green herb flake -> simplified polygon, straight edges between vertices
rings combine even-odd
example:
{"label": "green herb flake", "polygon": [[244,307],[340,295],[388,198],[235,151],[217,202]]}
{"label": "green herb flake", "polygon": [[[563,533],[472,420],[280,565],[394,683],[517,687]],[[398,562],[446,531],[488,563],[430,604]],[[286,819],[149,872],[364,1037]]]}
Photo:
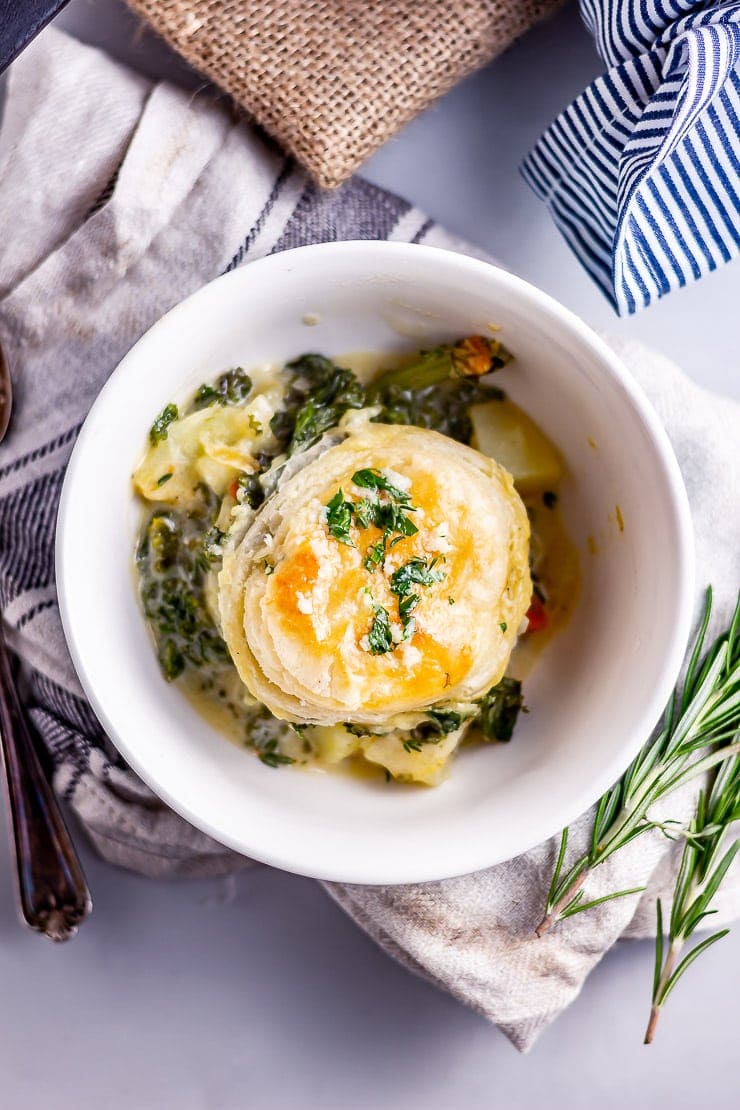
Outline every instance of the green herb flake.
{"label": "green herb flake", "polygon": [[419,529],[407,515],[405,510],[410,511],[416,511],[412,506],[401,506],[393,504],[379,506],[376,519],[377,526],[390,533],[397,532],[403,537],[410,537],[418,533]]}
{"label": "green herb flake", "polygon": [[499,625],[501,632],[504,633],[507,631],[508,626],[506,622],[501,622]]}
{"label": "green herb flake", "polygon": [[374,522],[377,508],[377,504],[366,499],[362,499],[358,502],[354,503],[353,509],[355,522],[360,529],[364,529],[368,528],[370,524]]}
{"label": "green herb flake", "polygon": [[457,602],[456,601],[454,597],[450,596],[449,598],[448,596],[448,603],[449,605],[453,605]]}
{"label": "green herb flake", "polygon": [[353,512],[353,503],[345,500],[343,493],[340,488],[326,506],[327,512],[327,525],[330,535],[339,542],[351,547],[355,546],[350,536],[350,530]]}
{"label": "green herb flake", "polygon": [[417,556],[409,560],[390,575],[390,590],[399,597],[404,597],[412,592],[414,585],[430,586],[446,577],[444,571],[435,569],[436,559],[428,565],[425,559]]}
{"label": "green herb flake", "polygon": [[157,487],[161,487],[173,477],[173,472],[168,472],[161,475],[158,479],[156,483]]}
{"label": "green herb flake", "polygon": [[371,654],[376,655],[384,654],[392,651],[394,646],[389,613],[382,605],[374,604],[373,609],[374,617],[368,635],[368,649]]}
{"label": "green herb flake", "polygon": [[421,600],[419,594],[406,594],[399,601],[399,615],[401,620],[403,632],[403,640],[405,641],[411,638],[415,631],[416,625],[415,618],[411,615]]}
{"label": "green herb flake", "polygon": [[385,533],[378,542],[369,547],[367,552],[363,561],[363,566],[372,574],[383,561],[385,557],[385,550],[386,538]]}
{"label": "green herb flake", "polygon": [[414,752],[421,752],[424,741],[411,736],[403,742],[403,748],[407,753]]}
{"label": "green herb flake", "polygon": [[365,468],[353,473],[352,481],[356,486],[385,492],[394,500],[401,504],[409,504],[411,500],[410,494],[393,485],[380,470],[373,468]]}
{"label": "green herb flake", "polygon": [[277,751],[277,741],[271,740],[258,752],[260,760],[269,767],[276,768],[280,766],[293,764],[295,760]]}
{"label": "green herb flake", "polygon": [[150,442],[154,445],[167,439],[170,424],[177,420],[179,416],[178,408],[173,402],[164,407],[151,426],[149,434]]}

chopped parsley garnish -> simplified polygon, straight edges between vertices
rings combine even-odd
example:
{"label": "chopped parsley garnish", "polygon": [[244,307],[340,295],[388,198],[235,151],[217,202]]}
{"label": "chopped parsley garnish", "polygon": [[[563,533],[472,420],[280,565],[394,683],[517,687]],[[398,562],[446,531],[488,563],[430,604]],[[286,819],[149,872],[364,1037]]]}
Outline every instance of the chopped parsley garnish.
{"label": "chopped parsley garnish", "polygon": [[[440,557],[433,558],[429,563],[421,557],[414,557],[397,569],[390,577],[390,589],[398,598],[398,607],[402,633],[399,643],[410,640],[416,629],[416,622],[413,613],[421,601],[421,596],[413,590],[416,585],[429,586],[445,578],[444,571],[434,569]],[[395,645],[388,611],[380,605],[374,604],[374,619],[368,639],[368,650],[375,655],[394,650]],[[379,559],[384,551],[385,537],[370,549],[365,560],[366,569],[374,569],[368,563],[368,559]]]}
{"label": "chopped parsley garnish", "polygon": [[354,546],[349,530],[352,522],[353,508],[353,503],[345,500],[341,488],[328,503],[326,507],[327,511],[327,526],[330,533],[337,541],[348,546]]}
{"label": "chopped parsley garnish", "polygon": [[386,538],[385,535],[378,542],[369,547],[364,559],[363,564],[367,571],[374,572],[380,564],[384,561],[385,553],[385,542]]}
{"label": "chopped parsley garnish", "polygon": [[384,654],[391,651],[394,647],[389,613],[382,605],[374,604],[373,609],[374,617],[368,635],[368,649],[372,655]]}
{"label": "chopped parsley garnish", "polygon": [[387,547],[402,538],[416,534],[419,529],[406,514],[415,511],[409,494],[395,486],[378,470],[367,468],[353,473],[352,482],[357,486],[385,494],[389,500],[362,498],[357,502],[345,500],[343,492],[340,488],[327,505],[327,526],[331,535],[340,542],[348,546],[355,546],[350,535],[352,522],[363,531],[372,525],[383,531],[381,539],[371,546],[365,554],[364,567],[372,572],[383,562]]}
{"label": "chopped parsley garnish", "polygon": [[173,402],[164,407],[151,426],[149,434],[150,441],[153,446],[167,438],[169,425],[173,422],[178,419],[179,414],[177,406]]}
{"label": "chopped parsley garnish", "polygon": [[448,604],[453,606],[456,602],[454,597],[450,596],[449,598],[448,596]]}
{"label": "chopped parsley garnish", "polygon": [[392,503],[384,504],[378,503],[374,508],[372,519],[373,524],[384,531],[389,537],[395,533],[399,533],[401,537],[409,537],[415,535],[419,529],[405,513],[415,511],[414,507],[406,504],[402,505]]}
{"label": "chopped parsley garnish", "polygon": [[[419,530],[406,515],[406,511],[415,511],[409,494],[391,483],[379,470],[368,468],[355,472],[351,481],[362,488],[368,488],[387,495],[391,500],[384,502],[364,498],[357,502],[347,501],[341,487],[325,507],[327,527],[331,536],[341,543],[354,547],[350,532],[353,523],[362,530],[372,524],[382,529],[382,537],[367,548],[363,561],[364,568],[372,574],[384,561],[387,548],[405,536],[413,535]],[[400,642],[409,640],[415,631],[416,625],[412,613],[421,600],[421,596],[413,591],[416,585],[430,586],[446,577],[444,571],[435,568],[440,559],[439,555],[430,561],[418,556],[412,558],[391,574],[389,583],[390,589],[399,599],[399,614],[402,631]],[[367,642],[371,654],[382,654],[393,650],[394,646],[389,614],[383,607],[375,604],[373,621]],[[398,536],[391,540],[394,531]]]}
{"label": "chopped parsley garnish", "polygon": [[390,588],[393,593],[400,597],[404,597],[410,593],[415,585],[430,586],[446,577],[444,571],[434,569],[438,559],[433,559],[428,566],[426,560],[418,556],[412,558],[400,567],[391,575]]}
{"label": "chopped parsley garnish", "polygon": [[361,488],[372,489],[385,492],[394,500],[403,504],[408,504],[411,500],[409,493],[393,485],[380,470],[373,468],[365,468],[354,473],[352,477],[352,483]]}
{"label": "chopped parsley garnish", "polygon": [[360,501],[353,504],[354,518],[359,529],[366,529],[373,521],[377,504],[366,499],[361,499]]}
{"label": "chopped parsley garnish", "polygon": [[507,631],[508,626],[506,622],[501,622],[499,626],[503,634]]}
{"label": "chopped parsley garnish", "polygon": [[409,493],[392,484],[382,472],[374,468],[366,468],[355,472],[352,477],[353,484],[361,488],[373,490],[387,494],[389,500],[384,503],[379,500],[362,499],[358,504],[361,508],[356,517],[358,527],[366,527],[369,522],[384,532],[384,546],[394,533],[399,533],[400,537],[415,535],[419,529],[406,514],[415,510]]}
{"label": "chopped parsley garnish", "polygon": [[401,620],[403,632],[403,640],[405,641],[411,638],[415,630],[416,626],[415,618],[411,615],[419,603],[421,599],[418,594],[408,594],[399,599],[399,615]]}
{"label": "chopped parsley garnish", "polygon": [[159,477],[156,483],[157,487],[161,487],[173,477],[173,472],[166,472]]}

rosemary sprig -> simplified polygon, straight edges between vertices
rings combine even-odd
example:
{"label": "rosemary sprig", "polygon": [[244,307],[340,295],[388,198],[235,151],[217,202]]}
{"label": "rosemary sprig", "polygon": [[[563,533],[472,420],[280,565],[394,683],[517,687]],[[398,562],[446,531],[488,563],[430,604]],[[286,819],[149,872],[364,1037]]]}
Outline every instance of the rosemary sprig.
{"label": "rosemary sprig", "polygon": [[[650,829],[664,826],[648,817],[652,805],[698,775],[720,768],[714,783],[726,783],[721,767],[727,760],[737,762],[740,748],[740,596],[729,628],[717,638],[702,658],[702,652],[711,613],[712,595],[710,587],[707,591],[703,616],[681,692],[677,688],[667,708],[661,730],[638,754],[619,781],[602,796],[597,805],[589,848],[565,870],[568,829],[563,830],[559,852],[547,898],[545,915],[535,932],[540,937],[561,920],[605,902],[634,893],[644,888],[616,891],[590,901],[584,901],[582,888],[595,869],[620,849]],[[687,905],[693,905],[694,885],[686,890]],[[715,874],[712,854],[707,875]],[[689,914],[684,925],[694,920]],[[689,837],[686,845],[696,841]],[[717,812],[713,802],[711,812]]]}
{"label": "rosemary sprig", "polygon": [[686,838],[673,895],[672,906],[667,932],[668,948],[664,957],[664,927],[661,901],[657,902],[656,950],[651,1011],[644,1042],[651,1044],[662,1008],[678,980],[699,955],[725,936],[730,930],[722,929],[699,942],[679,961],[679,957],[688,939],[713,911],[710,905],[740,846],[740,841],[736,840],[727,847],[728,832],[732,823],[740,818],[740,757],[726,760],[716,771],[711,789],[700,792],[695,815],[685,833]]}
{"label": "rosemary sprig", "polygon": [[[662,1008],[679,979],[698,956],[729,933],[728,929],[719,930],[696,944],[679,960],[687,941],[713,911],[711,904],[740,847],[737,838],[727,847],[728,835],[734,822],[740,819],[740,755],[727,759],[713,771],[711,786],[700,792],[694,817],[685,831],[685,842],[673,893],[671,912],[667,931],[668,947],[664,957],[664,927],[661,901],[657,902],[656,949],[651,1010],[644,1043],[652,1043]],[[728,637],[728,653],[726,663],[726,678],[731,681],[733,661],[737,662],[740,625],[740,605],[736,609]]]}

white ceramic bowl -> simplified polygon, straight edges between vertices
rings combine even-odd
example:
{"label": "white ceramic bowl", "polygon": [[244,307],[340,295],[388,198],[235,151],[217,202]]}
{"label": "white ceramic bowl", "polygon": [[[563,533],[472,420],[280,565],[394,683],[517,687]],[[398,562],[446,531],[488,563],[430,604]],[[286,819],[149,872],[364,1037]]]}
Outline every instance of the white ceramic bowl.
{"label": "white ceramic bowl", "polygon": [[[439,879],[486,867],[526,850],[576,818],[617,778],[654,726],[670,694],[685,650],[693,604],[693,542],[686,494],[669,442],[648,402],[620,361],[581,320],[525,282],[482,262],[434,248],[382,242],[348,242],[302,248],[266,258],[217,279],[168,313],[130,351],[104,388],[84,425],[69,466],[58,520],[57,575],[63,623],[79,676],[98,717],[123,756],[157,794],[196,826],[242,853],[290,871],[331,880],[361,883],[399,883]],[[412,349],[487,329],[495,322],[517,359],[497,377],[502,387],[539,422],[564,455],[570,475],[561,489],[566,521],[582,555],[582,592],[573,618],[544,651],[524,687],[529,714],[521,717],[512,743],[465,750],[453,761],[448,781],[436,789],[378,785],[346,776],[271,769],[215,732],[193,710],[177,688],[162,679],[135,592],[130,562],[139,516],[129,480],[153,414],[226,368],[288,359],[310,349],[333,355],[360,350]],[[625,530],[617,527],[616,505],[620,506]]]}

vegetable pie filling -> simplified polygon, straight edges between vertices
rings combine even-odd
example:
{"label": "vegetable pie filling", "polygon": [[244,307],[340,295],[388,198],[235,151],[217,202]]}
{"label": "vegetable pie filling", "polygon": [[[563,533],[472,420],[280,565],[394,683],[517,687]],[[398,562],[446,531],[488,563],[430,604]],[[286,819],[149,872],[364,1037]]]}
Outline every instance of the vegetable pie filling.
{"label": "vegetable pie filling", "polygon": [[542,537],[559,537],[556,488],[562,471],[560,457],[538,427],[491,383],[488,376],[511,358],[498,341],[476,336],[426,352],[366,381],[320,355],[304,355],[283,369],[233,370],[200,387],[183,413],[169,403],[151,426],[149,447],[133,478],[137,492],[148,506],[136,554],[140,593],[165,678],[179,682],[199,710],[274,767],[296,764],[318,768],[376,766],[389,778],[435,785],[461,741],[509,740],[522,703],[521,682],[506,674],[517,639],[529,629],[542,631],[564,599],[548,589],[547,546],[554,546],[574,581],[573,555],[567,543],[530,542],[530,522],[544,514]]}

